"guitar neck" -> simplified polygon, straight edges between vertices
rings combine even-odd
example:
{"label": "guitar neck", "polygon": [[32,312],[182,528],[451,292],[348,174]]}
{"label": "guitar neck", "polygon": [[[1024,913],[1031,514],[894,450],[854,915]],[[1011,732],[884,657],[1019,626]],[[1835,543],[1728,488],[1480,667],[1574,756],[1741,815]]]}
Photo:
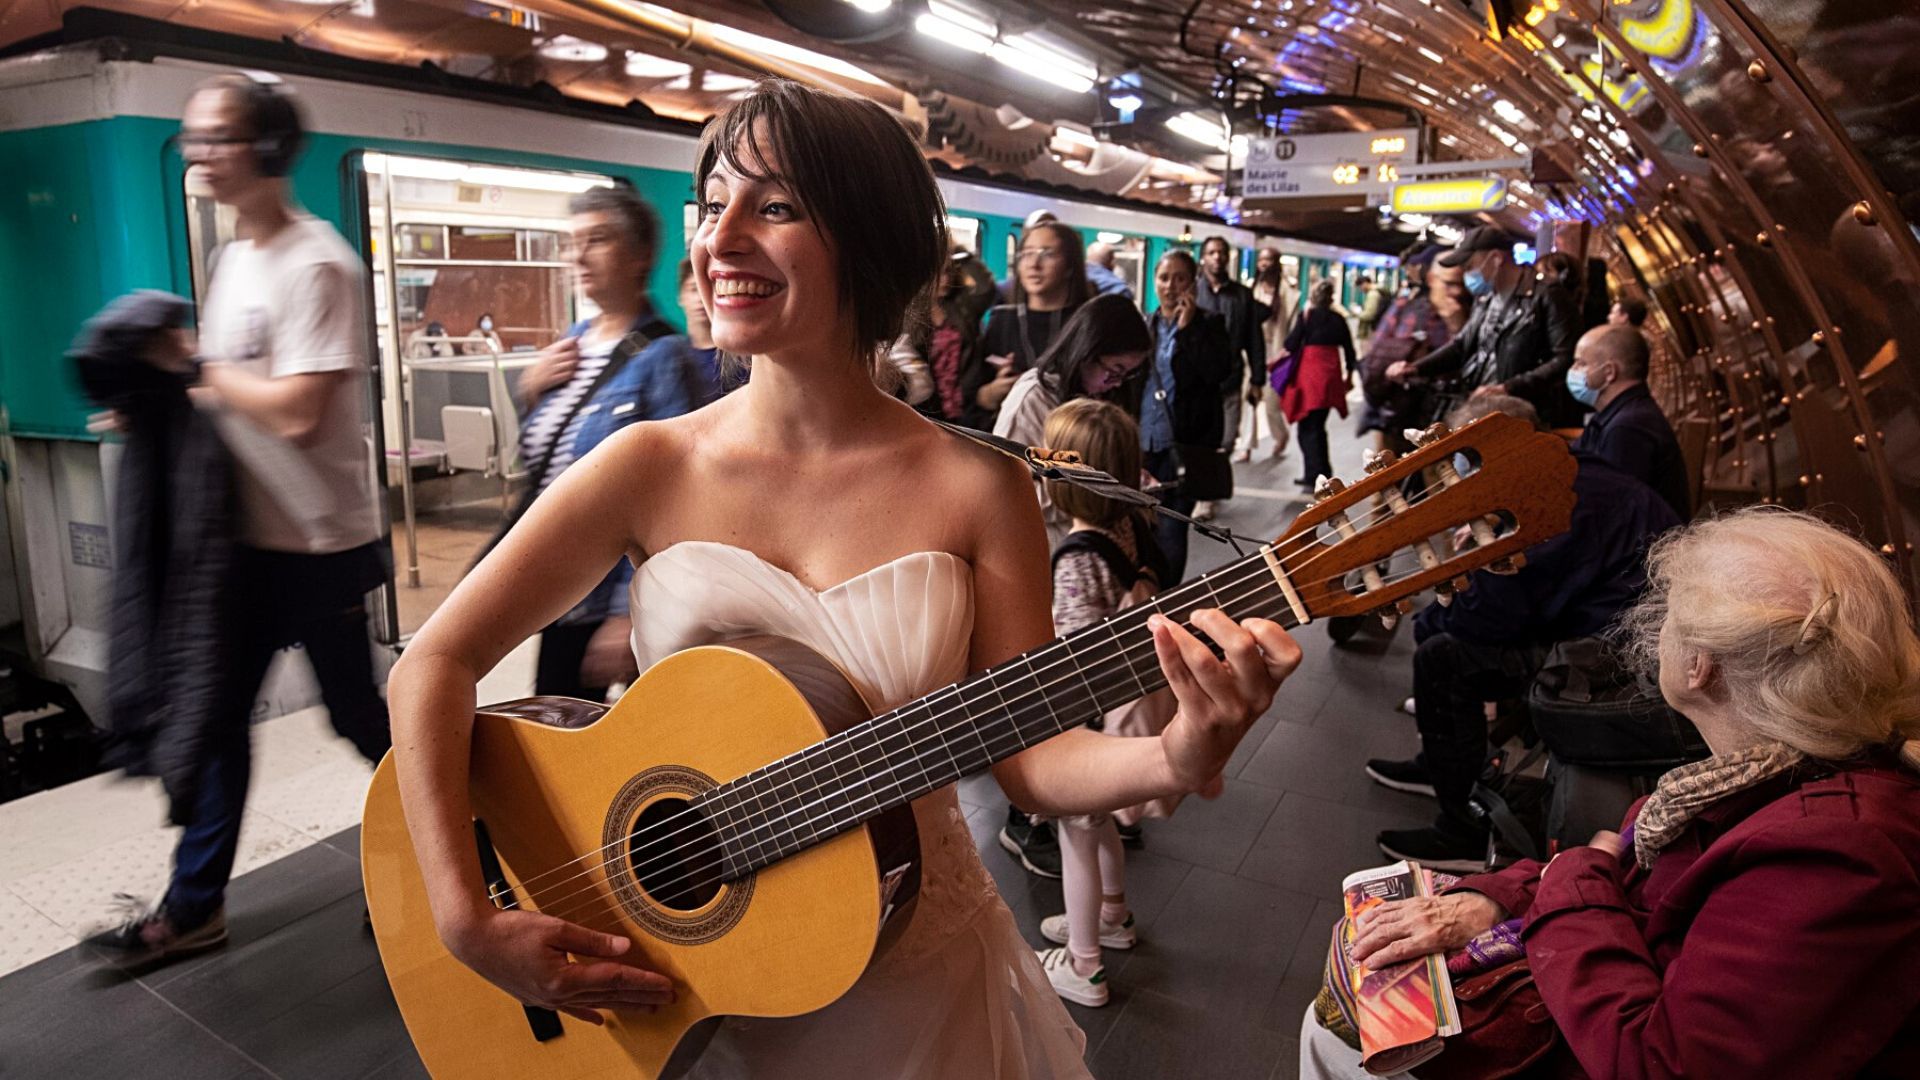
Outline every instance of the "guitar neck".
{"label": "guitar neck", "polygon": [[1156,612],[1175,620],[1197,608],[1219,608],[1236,620],[1264,616],[1290,628],[1298,623],[1276,552],[1267,548],[1089,626],[831,737],[712,790],[696,801],[706,818],[717,827],[724,854],[726,879],[732,880],[798,852],[1166,686],[1147,622]]}

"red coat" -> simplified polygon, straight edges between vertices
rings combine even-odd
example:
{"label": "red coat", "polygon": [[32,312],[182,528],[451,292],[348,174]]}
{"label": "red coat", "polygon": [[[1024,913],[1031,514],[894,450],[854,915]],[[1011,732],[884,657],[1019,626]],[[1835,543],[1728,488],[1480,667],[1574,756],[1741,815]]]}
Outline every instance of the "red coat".
{"label": "red coat", "polygon": [[1662,854],[1650,872],[1638,870],[1630,851],[1617,860],[1595,848],[1576,848],[1560,854],[1542,886],[1539,863],[1528,862],[1460,882],[1527,916],[1523,937],[1540,994],[1583,1068],[1594,1077],[1818,1078],[1848,1076],[1920,1078],[1920,778],[1885,759],[1800,783],[1782,777],[1708,807]]}

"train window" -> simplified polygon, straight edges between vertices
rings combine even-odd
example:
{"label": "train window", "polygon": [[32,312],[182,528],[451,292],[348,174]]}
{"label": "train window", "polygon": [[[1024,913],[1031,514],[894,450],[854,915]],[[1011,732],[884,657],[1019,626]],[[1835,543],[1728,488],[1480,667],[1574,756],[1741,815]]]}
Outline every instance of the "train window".
{"label": "train window", "polygon": [[417,630],[497,526],[499,508],[523,470],[517,452],[520,415],[515,395],[520,374],[534,362],[539,349],[563,336],[580,319],[596,312],[576,286],[567,253],[570,198],[582,190],[614,183],[609,177],[366,152],[359,160],[366,181],[362,223],[374,257],[375,329],[380,351],[388,483],[410,494],[396,506],[396,594],[400,634]]}
{"label": "train window", "polygon": [[982,222],[978,219],[950,215],[947,219],[951,240],[953,244],[977,255],[981,254]]}

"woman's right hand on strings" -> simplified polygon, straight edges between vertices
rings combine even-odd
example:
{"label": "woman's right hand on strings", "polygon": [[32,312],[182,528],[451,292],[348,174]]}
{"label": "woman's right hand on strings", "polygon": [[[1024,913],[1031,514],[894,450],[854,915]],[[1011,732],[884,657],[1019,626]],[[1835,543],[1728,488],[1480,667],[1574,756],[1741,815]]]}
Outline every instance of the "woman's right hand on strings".
{"label": "woman's right hand on strings", "polygon": [[664,975],[618,960],[633,948],[629,938],[606,934],[538,912],[511,910],[490,910],[464,922],[456,931],[443,935],[455,958],[524,1004],[558,1011],[596,1025],[605,1023],[598,1009],[654,1009],[677,999],[672,982]]}

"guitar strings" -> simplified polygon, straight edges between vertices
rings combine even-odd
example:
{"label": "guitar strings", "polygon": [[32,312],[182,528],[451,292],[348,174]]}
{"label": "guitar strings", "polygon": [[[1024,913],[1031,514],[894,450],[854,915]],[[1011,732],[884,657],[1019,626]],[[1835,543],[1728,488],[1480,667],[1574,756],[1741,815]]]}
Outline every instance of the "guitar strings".
{"label": "guitar strings", "polygon": [[[831,766],[830,760],[816,763],[804,774],[798,776],[792,775],[792,769],[810,753],[816,752],[824,743],[816,743],[795,752],[782,759],[761,767],[754,772],[765,773],[768,787],[773,788],[792,784],[799,780],[810,779]],[[520,888],[528,893],[530,899],[540,902],[535,894],[539,892],[547,892],[604,866],[604,862],[566,879],[535,889],[534,883],[539,882],[576,864],[592,859],[636,838],[642,830],[637,830],[621,839],[522,881]],[[1197,586],[1206,584],[1218,605],[1218,595],[1216,586],[1208,580],[1213,575],[1204,576],[1182,584],[1156,598],[1151,605],[1141,605],[1103,621],[1103,624],[1110,624],[1124,617],[1129,617],[1145,613],[1151,607],[1156,607],[1179,594],[1189,591],[1198,592]],[[935,729],[932,733],[917,739],[895,752],[913,749],[945,735],[946,731],[940,725],[957,713],[966,713],[964,708],[954,709],[950,708],[942,712],[932,713],[916,721],[903,731],[908,733],[933,723]],[[1050,672],[1065,664],[1076,666],[1074,673],[1038,685],[1021,694],[1015,701],[1024,701],[1032,696],[1071,678],[1076,674],[1084,677],[1086,670],[1074,663],[1074,657],[1070,654],[1064,658],[1051,662],[1043,668],[1035,670],[1029,661],[1029,672],[1037,678],[1042,672]],[[1246,583],[1249,579],[1263,582],[1271,571],[1264,565],[1264,561],[1256,562],[1246,559],[1221,569],[1230,569],[1235,565],[1246,565],[1249,571],[1227,587]],[[1292,556],[1318,540],[1317,530],[1290,539],[1291,550],[1273,549],[1276,557],[1283,558]],[[1389,505],[1377,505],[1363,517],[1357,528],[1371,528],[1375,523],[1371,518],[1389,516],[1396,511]],[[656,843],[699,827],[698,823],[683,826],[674,833],[647,843]],[[1331,548],[1326,552],[1308,559],[1295,573],[1303,572],[1315,561],[1331,553]],[[1431,484],[1415,494],[1414,498],[1418,499],[1446,485]],[[1126,660],[1130,676],[1133,665],[1124,648],[1110,657]],[[775,781],[771,770],[784,767],[790,774]],[[1002,702],[1012,712],[1012,702]],[[1058,645],[1061,639],[1057,639],[1049,645]],[[1086,631],[1093,631],[1096,627],[1086,627]],[[1102,660],[1095,663],[1104,664],[1108,660]],[[779,819],[768,818],[768,823]],[[1309,584],[1324,584],[1324,581]],[[915,754],[915,761],[921,755]],[[1244,595],[1237,599],[1246,599]]]}
{"label": "guitar strings", "polygon": [[[811,802],[789,808],[778,817],[769,817],[762,822],[748,826],[749,832],[788,821],[822,803],[830,802],[845,795],[852,790],[852,784],[845,788],[827,789],[816,784],[815,794],[821,796]],[[1072,677],[1068,676],[1039,685],[1018,696],[1012,700],[1020,703],[1016,708],[1012,702],[1002,701],[1008,715],[1016,718],[1015,729],[1010,733],[1016,741],[1024,741],[1024,733],[1019,729],[1025,725],[1017,719],[1022,712],[1031,712],[1033,703],[1031,699],[1037,695],[1041,697],[1041,704],[1051,706],[1044,694],[1044,690]],[[1238,602],[1257,594],[1265,587],[1264,583],[1252,591],[1240,594],[1231,601],[1220,601],[1218,590],[1215,584],[1207,581],[1208,575],[1173,590],[1163,598],[1157,598],[1152,606],[1156,606],[1164,599],[1171,599],[1174,594],[1191,589],[1197,592],[1194,586],[1206,584],[1216,603],[1223,606],[1228,603]],[[527,880],[522,886],[528,893],[528,899],[539,904],[544,902],[534,893],[549,892],[581,877],[590,877],[596,869],[602,869],[611,864],[612,860],[604,858],[602,861],[570,877],[539,890],[532,889],[531,885],[538,877]],[[1127,669],[1127,677],[1138,683],[1139,677],[1133,666],[1134,658],[1128,654],[1136,648],[1150,651],[1151,639],[1136,647],[1124,647],[1112,654],[1106,659],[1096,662],[1096,666],[1109,664],[1116,660],[1123,661]],[[575,859],[557,869],[562,870],[569,866],[592,859],[596,856],[602,855],[624,843],[629,843],[640,836],[646,830],[636,830],[620,840]],[[932,734],[918,739],[890,755],[897,758],[903,756],[901,751],[914,749],[937,738],[941,739],[943,750],[945,746],[945,731],[937,728]],[[1249,563],[1249,572],[1227,587],[1243,584],[1250,579],[1264,582],[1266,575],[1263,567],[1248,560],[1242,560]],[[706,821],[697,821],[683,826],[674,832],[658,838],[646,841],[646,843],[657,846],[677,836],[699,828]],[[816,766],[800,777],[789,777],[782,780],[780,784],[791,786],[795,779],[806,779],[811,778],[832,765],[833,761],[829,760],[824,763]],[[798,832],[800,826],[794,826],[783,833],[774,833],[766,840],[754,842],[753,846],[758,847],[764,852],[768,842],[774,842]],[[556,901],[546,902],[546,906],[556,910],[568,900],[579,895],[584,891],[592,891],[597,888],[596,884],[590,882],[584,890],[577,890]],[[913,727],[917,728],[950,716],[960,709],[938,714],[932,714],[915,723]],[[1376,506],[1366,517],[1385,516],[1397,512],[1390,506]],[[697,838],[659,857],[663,858],[676,855],[697,843]],[[1301,571],[1306,570],[1312,563],[1332,553],[1330,548],[1329,551],[1313,557],[1302,564]],[[1343,578],[1353,571],[1347,571],[1335,578],[1330,578],[1310,584],[1323,584]],[[1302,545],[1314,539],[1316,534],[1309,534],[1296,538]],[[815,751],[824,744],[816,744],[796,753],[800,755]],[[1050,664],[1045,670],[1056,668],[1062,663],[1072,663],[1071,656],[1068,659]],[[1081,669],[1076,666],[1076,673],[1085,679],[1087,675],[1087,669]],[[995,735],[996,744],[1004,745],[1005,735]],[[1135,609],[1131,614],[1139,614],[1145,611],[1150,605],[1142,605],[1139,609]],[[1439,485],[1431,485],[1415,496],[1419,497]],[[817,819],[811,817],[800,823],[801,826],[814,823]],[[889,764],[888,770],[898,773],[899,764]],[[1426,571],[1423,566],[1406,576],[1413,576]],[[518,901],[505,906],[503,910],[521,906]],[[917,752],[911,760],[918,762],[924,756]],[[1124,686],[1127,678],[1117,679],[1117,685]],[[1113,673],[1108,672],[1099,676],[1103,679],[1109,678]],[[664,884],[661,886],[682,884],[683,880]],[[903,729],[903,734],[912,733],[912,728]],[[1029,663],[1029,668],[1035,675],[1039,674]],[[949,752],[949,763],[957,766],[957,762],[953,762]],[[787,766],[790,772],[794,762],[789,762]],[[896,782],[896,787],[904,790],[904,786]],[[994,751],[988,750],[989,757],[994,756]],[[1367,522],[1365,527],[1371,527],[1372,522]],[[987,749],[983,740],[982,749]],[[937,789],[938,784],[928,790]],[[551,872],[543,876],[551,876]],[[656,825],[649,828],[661,827]]]}
{"label": "guitar strings", "polygon": [[[590,883],[584,890],[578,890],[554,901],[545,901],[535,894],[551,891],[581,877],[591,876],[596,869],[605,869],[613,860],[605,860],[577,874],[539,889],[533,888],[533,883],[578,863],[587,861],[640,837],[645,830],[637,830],[621,839],[521,883],[521,889],[528,893],[528,900],[542,904],[542,910],[558,910],[570,899],[597,889],[597,885]],[[1239,593],[1230,600],[1220,600],[1218,582],[1209,581],[1210,574],[1184,584],[1156,599],[1152,605],[1142,605],[1125,613],[1131,615],[1140,614],[1186,590],[1199,591],[1197,586],[1206,585],[1216,604],[1221,607],[1244,601],[1263,590],[1270,571],[1260,562],[1243,560],[1248,566],[1248,572],[1225,586],[1230,589],[1252,580],[1259,583],[1255,589]],[[1007,715],[1015,718],[1014,731],[994,736],[996,744],[1003,746],[1009,736],[1016,741],[1024,740],[1024,733],[1020,729],[1025,725],[1017,718],[1023,713],[1032,713],[1035,696],[1040,698],[1039,705],[1050,705],[1044,694],[1045,689],[1074,677],[1070,675],[1034,687],[1003,704]],[[1109,687],[1122,686],[1130,679],[1137,682],[1139,677],[1134,669],[1135,652],[1153,652],[1151,638],[1137,646],[1125,646],[1099,661],[1090,669],[1076,667],[1074,674],[1085,679],[1092,672],[1116,662],[1124,662],[1126,669],[1125,676],[1114,681]],[[784,813],[748,827],[749,832],[788,821],[822,803],[831,802],[851,792],[854,785],[850,783],[847,787],[830,789],[817,785],[814,794],[821,796],[812,802],[790,808]],[[906,746],[892,752],[889,756],[896,757],[904,756],[904,751],[913,749],[940,738],[944,748],[944,730],[936,729],[933,733],[917,739]],[[932,714],[914,723],[911,727],[903,729],[903,733],[910,733],[915,729],[943,720],[965,709],[950,709],[943,713]],[[797,780],[809,779],[831,766],[832,762],[828,761],[817,765],[801,776],[784,778],[774,785],[769,775],[770,786],[791,785]],[[810,817],[782,833],[774,833],[766,840],[753,843],[764,851],[768,842],[796,834],[806,825],[815,822],[816,818]],[[1366,519],[1388,516],[1396,512],[1391,505],[1377,505],[1364,516],[1360,527],[1372,527],[1374,522]],[[678,831],[644,842],[656,846],[699,827],[704,821],[683,825]],[[1292,555],[1317,539],[1317,531],[1294,538],[1298,546]],[[1028,667],[1034,675],[1057,668],[1063,664],[1072,664],[1072,657],[1051,663],[1042,669],[1033,669],[1030,662]],[[1325,558],[1333,552],[1331,547],[1327,551],[1308,559],[1295,573],[1305,571],[1315,562]],[[1347,577],[1351,570],[1334,577],[1311,583],[1310,585],[1326,584]],[[1433,484],[1415,494],[1415,499],[1420,498],[1445,484]],[[661,857],[673,856],[693,846],[695,842],[689,842]],[[825,743],[817,743],[796,753],[796,757],[816,750]],[[1096,676],[1103,680],[1111,678],[1117,673],[1109,671]],[[517,900],[501,908],[507,910],[522,906]],[[1410,572],[1407,577],[1426,572],[1423,567]],[[683,882],[662,883],[661,890]],[[889,771],[898,772],[899,764],[889,764]],[[913,757],[914,762],[920,760],[922,755],[917,753]],[[776,762],[761,769],[769,769],[781,763]],[[789,762],[788,771],[798,762]],[[905,785],[895,784],[903,789]],[[982,748],[987,749],[983,740]],[[990,757],[994,752],[988,750]]]}
{"label": "guitar strings", "polygon": [[[591,883],[537,911],[573,922],[619,914],[622,910],[618,896],[602,890],[597,883]],[[688,881],[696,871],[690,869],[677,878],[646,888],[652,894],[669,894],[676,890],[695,890],[726,883],[724,871],[695,882]],[[802,807],[797,807],[777,819],[770,819],[769,824],[789,821],[803,811],[851,790],[850,786],[825,793],[825,797]],[[819,819],[811,818],[796,822],[770,839],[775,840],[798,835]],[[581,896],[588,896],[594,903],[568,910],[569,902]],[[606,860],[593,869],[600,869],[613,864],[613,860]],[[1007,736],[996,736],[995,741],[1003,746]],[[673,855],[694,845],[684,843]],[[1416,576],[1420,571],[1414,571],[1396,580]],[[819,837],[816,830],[816,838],[823,841],[833,837]],[[1291,615],[1290,610],[1281,614]]]}
{"label": "guitar strings", "polygon": [[[810,803],[791,808],[779,817],[770,819],[764,824],[773,825],[791,821],[808,810],[823,803],[833,801],[851,791],[854,785],[850,784],[843,788],[831,789],[816,789],[815,793],[823,796]],[[694,871],[690,869],[679,877],[660,883],[649,890],[655,892],[663,892],[682,887],[698,888],[726,881],[724,872],[710,877],[696,885],[688,886],[686,881]],[[559,915],[568,901],[579,896],[589,894],[599,894],[598,884],[590,884],[540,909],[557,917],[571,917]],[[769,841],[776,843],[784,838],[797,835],[807,826],[822,820],[817,817],[809,817],[791,825],[782,832],[773,834],[765,841],[756,842],[754,846],[764,848]],[[1010,737],[1016,741],[1023,737],[1017,732],[995,736],[995,743],[1004,747],[1006,739]],[[1425,569],[1416,569],[1394,580],[1396,582],[1422,573]],[[666,855],[676,855],[694,844],[688,843]],[[598,864],[600,869],[612,864],[612,859]],[[1125,686],[1126,678],[1119,678],[1115,685]],[[816,828],[814,840],[825,839]],[[1248,594],[1240,594],[1235,601],[1245,599]],[[1292,615],[1289,610],[1281,612],[1283,617]],[[591,875],[590,869],[577,877]],[[1023,708],[1031,710],[1031,703]],[[603,909],[599,914],[605,914],[609,912]],[[829,816],[828,822],[833,823]]]}
{"label": "guitar strings", "polygon": [[[1134,646],[1123,647],[1091,667],[1076,672],[1085,679],[1101,681],[1105,689],[1121,688],[1130,680],[1138,682],[1139,678],[1135,665],[1136,660],[1152,658],[1139,654],[1152,652],[1151,639]],[[1041,698],[1039,703],[1053,719],[1058,728],[1058,718],[1053,713],[1050,702],[1039,692],[1064,680],[1055,680],[1012,699],[1019,704],[1007,703],[1007,713],[1013,720],[1012,729],[994,736],[995,745],[1004,746],[1009,738],[1027,745],[1024,741],[1026,736],[1024,729],[1031,722],[1024,717],[1039,719],[1040,715],[1034,708],[1036,695]],[[837,803],[851,793],[860,782],[870,782],[864,776],[843,787],[831,788],[818,785],[812,794],[820,796],[813,801],[789,808],[778,817],[772,817],[748,827],[748,833],[793,820],[824,803]],[[594,869],[600,869],[612,863],[608,860],[543,890],[528,889],[530,901],[544,904],[543,910],[559,911],[567,901],[585,892],[594,891],[598,886],[590,883],[585,890],[577,890],[557,900],[548,900],[533,894],[542,891],[550,893],[556,888],[580,877],[591,876]],[[777,843],[784,838],[799,833],[804,826],[816,824],[822,819],[818,815],[807,817],[782,832],[773,832],[765,840],[752,841],[751,845],[765,851],[769,843]],[[1264,589],[1264,585],[1249,591],[1244,591],[1226,600],[1221,599],[1210,583],[1209,587],[1214,593],[1216,602],[1224,607],[1239,603],[1257,594]],[[685,826],[675,833],[645,842],[656,846],[669,840],[683,832],[698,828],[700,823]],[[933,735],[916,740],[903,749],[912,749],[923,745],[945,733],[937,732]],[[1245,583],[1248,579],[1262,579],[1265,574],[1255,571],[1241,577],[1235,584]],[[1393,579],[1394,583],[1425,572],[1425,567],[1413,569],[1402,577]],[[619,845],[615,843],[574,861],[586,860]],[[691,841],[661,857],[676,855],[695,844]],[[684,873],[681,879],[660,884],[661,889],[684,883]],[[899,762],[887,765],[890,772],[898,773],[902,767]],[[630,841],[640,835],[640,830],[622,839]],[[888,756],[897,758],[905,756],[902,752],[896,751]],[[1120,664],[1125,664],[1124,675],[1115,668]],[[896,788],[904,790],[906,785],[896,782]],[[919,761],[923,755],[917,754],[910,760]],[[823,768],[815,768],[809,775],[820,772]],[[1051,730],[1046,737],[1059,733]],[[918,726],[926,724],[929,720],[922,720]],[[933,790],[941,785],[934,785],[927,790]],[[981,741],[982,749],[986,749],[985,741]],[[988,750],[989,756],[994,756],[994,751]],[[509,907],[522,906],[516,902]],[[1324,579],[1329,582],[1339,578]],[[1292,614],[1289,609],[1285,614]],[[875,797],[870,793],[869,798]]]}

